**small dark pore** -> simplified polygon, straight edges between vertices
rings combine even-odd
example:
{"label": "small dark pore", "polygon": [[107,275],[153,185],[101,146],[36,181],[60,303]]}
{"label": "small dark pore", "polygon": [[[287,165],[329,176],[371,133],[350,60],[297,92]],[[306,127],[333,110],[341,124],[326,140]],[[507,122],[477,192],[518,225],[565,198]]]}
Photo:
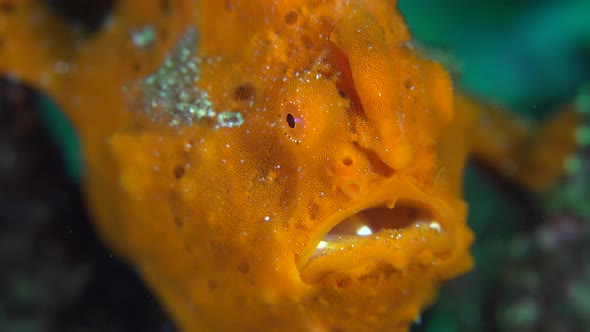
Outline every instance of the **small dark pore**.
{"label": "small dark pore", "polygon": [[338,93],[341,98],[345,98],[345,96],[346,96],[344,91],[340,89],[339,88]]}
{"label": "small dark pore", "polygon": [[241,262],[237,267],[240,272],[244,274],[247,274],[249,272],[250,268],[248,262]]}
{"label": "small dark pore", "polygon": [[175,216],[174,218],[174,222],[177,227],[180,228],[183,226],[183,222],[184,223],[182,218],[178,216]]}
{"label": "small dark pore", "polygon": [[226,0],[224,4],[224,7],[227,12],[232,12],[234,9],[234,7],[231,1],[230,0]]}
{"label": "small dark pore", "polygon": [[249,83],[245,83],[235,88],[234,93],[234,98],[239,101],[241,101],[250,100],[254,98],[255,90],[254,86]]}
{"label": "small dark pore", "polygon": [[378,277],[377,275],[370,273],[366,273],[357,278],[358,281],[366,281],[374,279],[377,279]]}
{"label": "small dark pore", "polygon": [[169,13],[171,8],[169,0],[161,0],[160,3],[160,10],[165,13]]}
{"label": "small dark pore", "polygon": [[134,73],[139,73],[141,69],[142,66],[141,65],[139,62],[134,62],[132,66],[132,69]]}
{"label": "small dark pore", "polygon": [[358,184],[354,183],[349,183],[347,187],[350,192],[354,193],[358,193],[360,190],[360,186]]}
{"label": "small dark pore", "polygon": [[14,11],[16,7],[14,3],[10,1],[5,1],[1,3],[0,4],[0,10],[5,13],[8,14],[14,12]]}
{"label": "small dark pore", "polygon": [[342,277],[341,279],[337,281],[336,285],[337,287],[342,289],[343,288],[348,288],[350,285],[351,281],[349,277]]}
{"label": "small dark pore", "polygon": [[347,158],[342,159],[342,164],[346,166],[351,166],[353,164],[353,160],[351,158],[345,157]]}
{"label": "small dark pore", "polygon": [[185,176],[185,171],[184,167],[180,165],[176,165],[173,170],[174,176],[176,179],[180,179]]}
{"label": "small dark pore", "polygon": [[215,290],[217,288],[217,284],[216,282],[212,280],[208,280],[208,288],[211,290]]}
{"label": "small dark pore", "polygon": [[298,14],[294,11],[290,11],[286,13],[284,19],[286,24],[289,25],[295,24],[298,18]]}
{"label": "small dark pore", "polygon": [[290,113],[288,114],[287,115],[286,120],[290,128],[295,128],[295,121],[294,116]]}
{"label": "small dark pore", "polygon": [[413,86],[413,84],[411,80],[406,80],[404,83],[404,87],[407,89],[411,89]]}
{"label": "small dark pore", "polygon": [[311,203],[309,207],[309,218],[312,220],[316,220],[318,217],[320,209],[319,205],[315,203]]}

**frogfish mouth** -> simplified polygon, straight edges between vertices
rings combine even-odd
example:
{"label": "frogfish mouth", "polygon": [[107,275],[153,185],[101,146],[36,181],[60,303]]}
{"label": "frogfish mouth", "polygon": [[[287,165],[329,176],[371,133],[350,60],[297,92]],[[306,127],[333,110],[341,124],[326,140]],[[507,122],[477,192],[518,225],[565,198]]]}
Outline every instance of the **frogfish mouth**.
{"label": "frogfish mouth", "polygon": [[309,243],[298,258],[298,266],[302,281],[311,284],[321,282],[330,274],[351,275],[366,275],[367,271],[389,273],[407,271],[411,266],[430,265],[436,266],[448,260],[453,254],[454,248],[452,231],[447,231],[444,225],[455,222],[452,218],[462,218],[446,211],[445,203],[431,198],[426,194],[413,186],[394,178],[387,181],[380,188],[376,189],[368,199],[357,206],[338,212],[326,219],[311,237]]}

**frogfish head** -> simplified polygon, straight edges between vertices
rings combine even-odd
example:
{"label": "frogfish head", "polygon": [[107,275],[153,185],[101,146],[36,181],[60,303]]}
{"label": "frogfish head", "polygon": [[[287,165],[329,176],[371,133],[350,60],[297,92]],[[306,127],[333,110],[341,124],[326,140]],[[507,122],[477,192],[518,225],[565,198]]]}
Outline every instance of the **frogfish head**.
{"label": "frogfish head", "polygon": [[[151,188],[169,193],[170,205],[154,204],[150,213],[138,207],[135,218],[147,220],[146,225],[161,223],[162,218],[177,221],[149,241],[144,237],[135,244],[139,269],[185,330],[234,330],[329,331],[405,330],[434,299],[441,282],[468,270],[471,264],[468,248],[473,238],[466,225],[466,209],[461,197],[460,173],[463,166],[463,151],[452,152],[454,111],[451,81],[440,65],[424,58],[412,45],[407,30],[392,4],[353,7],[350,3],[307,6],[279,6],[268,13],[235,13],[216,18],[229,37],[221,42],[208,41],[206,21],[198,28],[199,46],[190,48],[197,32],[189,32],[159,71],[129,89],[152,121],[137,133],[121,135],[112,140],[120,159],[135,159],[135,166],[122,169],[124,187],[131,192]],[[175,169],[164,179],[150,174],[149,180],[136,180],[142,164]],[[161,83],[186,71],[194,73],[190,81],[172,86]],[[266,17],[265,22],[250,22],[253,34],[244,33],[239,17]],[[149,157],[135,155],[140,146],[150,145]]]}

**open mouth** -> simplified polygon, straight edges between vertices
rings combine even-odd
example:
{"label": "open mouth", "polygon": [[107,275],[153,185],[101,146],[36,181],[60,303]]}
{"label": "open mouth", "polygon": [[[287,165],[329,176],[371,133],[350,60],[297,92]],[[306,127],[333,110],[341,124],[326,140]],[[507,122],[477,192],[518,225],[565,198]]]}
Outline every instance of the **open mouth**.
{"label": "open mouth", "polygon": [[388,207],[386,203],[373,207],[369,207],[356,212],[349,212],[335,220],[335,225],[324,234],[321,240],[312,242],[307,250],[307,259],[301,264],[300,275],[303,281],[309,283],[316,283],[332,272],[342,272],[357,269],[375,262],[386,262],[392,265],[396,270],[403,270],[414,264],[431,264],[451,249],[451,237],[445,228],[441,216],[434,212],[433,208],[415,201],[399,199]]}

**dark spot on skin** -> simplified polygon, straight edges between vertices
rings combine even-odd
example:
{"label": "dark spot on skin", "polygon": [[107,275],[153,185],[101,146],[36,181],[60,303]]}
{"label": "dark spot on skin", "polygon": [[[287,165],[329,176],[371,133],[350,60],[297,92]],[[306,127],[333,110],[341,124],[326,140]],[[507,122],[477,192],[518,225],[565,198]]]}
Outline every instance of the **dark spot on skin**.
{"label": "dark spot on skin", "polygon": [[411,89],[413,86],[413,84],[411,80],[406,80],[404,83],[404,87],[407,89]]}
{"label": "dark spot on skin", "polygon": [[336,286],[339,288],[345,288],[349,287],[350,283],[350,279],[348,278],[343,278],[339,280],[338,279]]}
{"label": "dark spot on skin", "polygon": [[185,173],[185,171],[184,167],[180,165],[176,165],[173,170],[174,176],[176,179],[180,179],[184,177]]}
{"label": "dark spot on skin", "polygon": [[304,46],[305,49],[313,49],[316,45],[316,40],[313,38],[309,36],[304,34],[300,38],[301,41]]}
{"label": "dark spot on skin", "polygon": [[246,274],[249,272],[250,268],[249,264],[247,262],[243,262],[238,265],[238,269],[241,273]]}
{"label": "dark spot on skin", "polygon": [[[303,222],[302,221],[298,221],[294,224],[294,228],[298,230],[300,230],[304,233],[308,231],[309,231],[309,227]],[[288,227],[288,225],[284,226],[287,227]]]}
{"label": "dark spot on skin", "polygon": [[360,190],[360,186],[358,184],[352,183],[348,185],[348,189],[352,192],[354,193],[358,193]]}
{"label": "dark spot on skin", "polygon": [[211,290],[215,290],[217,288],[217,284],[216,282],[212,280],[208,280],[208,288]]}
{"label": "dark spot on skin", "polygon": [[377,276],[373,274],[363,274],[356,280],[361,281],[366,281],[372,279],[377,279]]}
{"label": "dark spot on skin", "polygon": [[135,62],[134,64],[133,62],[132,69],[134,73],[139,73],[139,72],[141,69],[141,64],[139,62]]}
{"label": "dark spot on skin", "polygon": [[290,128],[295,128],[295,121],[294,116],[290,113],[288,114],[287,115],[286,120]]}
{"label": "dark spot on skin", "polygon": [[13,13],[16,7],[13,3],[9,1],[5,1],[5,2],[0,3],[0,10],[5,13],[8,14]]}
{"label": "dark spot on skin", "polygon": [[168,13],[170,10],[170,1],[168,0],[161,0],[160,3],[160,10],[163,12]]}
{"label": "dark spot on skin", "polygon": [[311,220],[316,220],[318,216],[320,209],[318,204],[312,203],[309,207],[309,215]]}
{"label": "dark spot on skin", "polygon": [[241,295],[237,295],[235,298],[235,304],[238,306],[244,306],[245,302],[245,297]]}
{"label": "dark spot on skin", "polygon": [[227,12],[232,12],[234,9],[232,2],[230,0],[226,0],[224,4],[224,7]]}
{"label": "dark spot on skin", "polygon": [[347,157],[342,160],[342,164],[346,166],[351,166],[353,164],[353,160],[352,159]]}
{"label": "dark spot on skin", "polygon": [[104,20],[113,10],[116,4],[117,0],[90,1],[68,0],[45,0],[43,2],[53,9],[59,15],[69,21],[69,22],[82,28],[85,33],[93,33],[98,31],[102,26]]}
{"label": "dark spot on skin", "polygon": [[290,11],[286,13],[284,19],[286,24],[289,25],[296,23],[298,17],[297,13],[293,11]]}
{"label": "dark spot on skin", "polygon": [[345,98],[345,94],[343,90],[339,89],[341,90],[338,90],[338,93],[341,98]]}
{"label": "dark spot on skin", "polygon": [[174,222],[177,227],[180,228],[183,226],[183,221],[181,217],[177,216],[174,217]]}
{"label": "dark spot on skin", "polygon": [[239,101],[250,100],[254,98],[255,90],[254,86],[248,83],[244,83],[236,88],[234,91],[234,99],[238,100]]}

